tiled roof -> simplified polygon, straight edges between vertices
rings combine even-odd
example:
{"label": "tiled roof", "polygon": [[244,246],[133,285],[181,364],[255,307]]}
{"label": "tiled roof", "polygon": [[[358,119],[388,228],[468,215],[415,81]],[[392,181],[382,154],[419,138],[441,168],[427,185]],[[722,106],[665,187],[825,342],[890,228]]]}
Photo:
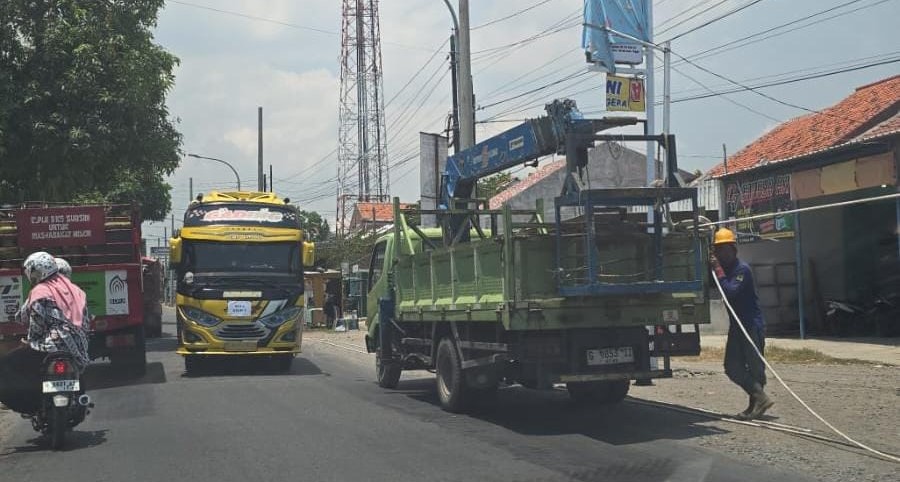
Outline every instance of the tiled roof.
{"label": "tiled roof", "polygon": [[[374,211],[374,220],[377,222],[393,222],[393,203],[387,203],[360,202],[356,204],[356,209],[359,213],[359,217],[360,221],[371,222],[373,219],[373,209]],[[411,206],[408,204],[401,203],[401,210]]]}
{"label": "tiled roof", "polygon": [[[847,143],[861,137],[870,138],[890,134],[898,130],[900,123],[896,117],[900,104],[900,74],[857,88],[855,92],[838,103],[819,112],[796,118],[781,124],[729,158],[727,163],[730,174],[799,157]],[[708,171],[710,176],[717,177],[726,174],[723,163]],[[893,115],[887,122],[883,119]],[[878,131],[874,136],[872,131]]]}
{"label": "tiled roof", "polygon": [[564,157],[543,166],[524,179],[514,184],[505,190],[492,197],[489,201],[489,209],[499,209],[505,203],[518,194],[523,192],[540,181],[563,168],[566,162]]}

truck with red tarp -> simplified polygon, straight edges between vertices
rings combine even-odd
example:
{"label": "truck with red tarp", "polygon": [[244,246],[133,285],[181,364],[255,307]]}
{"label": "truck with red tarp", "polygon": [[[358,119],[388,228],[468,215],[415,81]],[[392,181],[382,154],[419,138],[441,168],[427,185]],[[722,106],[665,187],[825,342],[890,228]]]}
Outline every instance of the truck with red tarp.
{"label": "truck with red tarp", "polygon": [[140,218],[137,208],[130,205],[54,205],[43,203],[30,203],[12,207],[0,208],[0,341],[15,341],[25,335],[27,326],[13,322],[30,289],[28,282],[22,275],[22,263],[31,252],[44,251],[67,260],[73,269],[72,280],[86,292],[91,319],[90,354],[92,359],[109,358],[113,364],[135,374],[144,374],[146,361],[144,327]]}

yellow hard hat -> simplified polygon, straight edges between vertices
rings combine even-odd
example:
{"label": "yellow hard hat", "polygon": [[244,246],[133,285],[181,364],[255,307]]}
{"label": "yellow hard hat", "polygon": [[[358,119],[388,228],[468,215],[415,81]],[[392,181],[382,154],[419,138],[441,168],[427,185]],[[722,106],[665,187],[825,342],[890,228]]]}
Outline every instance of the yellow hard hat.
{"label": "yellow hard hat", "polygon": [[716,236],[712,244],[717,246],[721,244],[733,244],[737,243],[737,239],[735,239],[734,235],[734,231],[727,228],[720,228],[716,232]]}
{"label": "yellow hard hat", "polygon": [[713,245],[731,244],[736,244],[736,238],[734,232],[726,228],[719,228],[715,233]]}

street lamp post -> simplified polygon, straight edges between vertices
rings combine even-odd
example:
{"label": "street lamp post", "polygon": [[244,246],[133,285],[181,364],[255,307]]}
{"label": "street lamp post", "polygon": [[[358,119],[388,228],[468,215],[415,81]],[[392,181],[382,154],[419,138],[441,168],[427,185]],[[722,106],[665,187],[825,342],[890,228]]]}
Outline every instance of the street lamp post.
{"label": "street lamp post", "polygon": [[232,165],[226,161],[220,159],[204,156],[199,155],[192,153],[188,153],[187,156],[195,158],[216,161],[226,165],[231,169],[235,176],[237,181],[237,188],[239,192],[241,189],[241,183],[240,178],[238,173]]}

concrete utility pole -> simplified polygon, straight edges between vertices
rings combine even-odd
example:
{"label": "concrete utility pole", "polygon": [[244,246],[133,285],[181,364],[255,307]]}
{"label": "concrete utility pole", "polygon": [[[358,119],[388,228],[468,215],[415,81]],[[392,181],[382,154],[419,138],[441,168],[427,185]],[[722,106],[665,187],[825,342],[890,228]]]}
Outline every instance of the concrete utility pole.
{"label": "concrete utility pole", "polygon": [[274,185],[273,168],[272,164],[269,165],[268,187],[268,192],[274,192],[273,183]]}
{"label": "concrete utility pole", "polygon": [[471,57],[469,23],[469,0],[459,0],[459,17],[458,38],[459,56],[458,60],[459,70],[459,97],[460,133],[461,142],[459,148],[465,149],[473,146],[475,142],[474,105],[474,96],[471,72]]}
{"label": "concrete utility pole", "polygon": [[194,200],[193,189],[193,180],[191,176],[189,179],[189,202]]}
{"label": "concrete utility pole", "polygon": [[258,108],[258,178],[257,176],[258,186],[257,190],[261,192],[265,191],[264,182],[263,153],[263,109],[260,105]]}

